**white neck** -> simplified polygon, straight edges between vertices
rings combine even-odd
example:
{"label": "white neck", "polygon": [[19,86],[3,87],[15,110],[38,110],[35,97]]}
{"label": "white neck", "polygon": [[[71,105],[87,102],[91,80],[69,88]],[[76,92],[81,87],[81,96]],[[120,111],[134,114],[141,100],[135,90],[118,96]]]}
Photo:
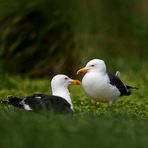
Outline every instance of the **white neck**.
{"label": "white neck", "polygon": [[70,105],[72,110],[73,110],[73,106],[70,95],[68,88],[64,87],[60,88],[58,88],[56,89],[52,88],[52,95],[59,96],[65,99]]}

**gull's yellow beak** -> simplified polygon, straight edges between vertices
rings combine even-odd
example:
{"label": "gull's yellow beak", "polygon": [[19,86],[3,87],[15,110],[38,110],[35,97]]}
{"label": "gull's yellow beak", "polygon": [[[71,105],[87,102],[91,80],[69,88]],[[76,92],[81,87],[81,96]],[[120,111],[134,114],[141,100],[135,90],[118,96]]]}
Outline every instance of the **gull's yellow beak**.
{"label": "gull's yellow beak", "polygon": [[71,80],[71,84],[76,85],[80,85],[82,83],[78,80]]}
{"label": "gull's yellow beak", "polygon": [[85,73],[89,70],[88,69],[84,67],[85,68],[82,68],[77,71],[77,75],[82,74],[80,73]]}

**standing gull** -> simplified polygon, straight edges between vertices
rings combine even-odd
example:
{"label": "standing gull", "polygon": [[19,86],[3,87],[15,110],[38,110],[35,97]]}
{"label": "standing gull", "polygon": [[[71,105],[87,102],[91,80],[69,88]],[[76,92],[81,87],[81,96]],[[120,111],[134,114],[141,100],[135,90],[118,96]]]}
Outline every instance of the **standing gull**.
{"label": "standing gull", "polygon": [[69,85],[72,84],[76,85],[80,85],[80,81],[71,79],[68,76],[61,74],[54,76],[51,82],[52,95],[40,94],[34,94],[30,96],[27,96],[22,98],[18,98],[14,96],[11,96],[8,101],[8,103],[14,106],[25,109],[26,110],[40,111],[41,110],[49,110],[58,113],[72,112],[74,111],[73,106],[68,88]]}
{"label": "standing gull", "polygon": [[84,89],[88,95],[92,97],[94,101],[94,108],[96,111],[96,102],[104,102],[108,104],[108,106],[111,106],[113,101],[117,99],[121,96],[130,95],[131,93],[130,89],[135,88],[124,84],[120,79],[120,72],[117,71],[115,75],[113,75],[109,73],[106,72],[106,66],[104,61],[99,59],[94,59],[90,61],[89,61],[84,68],[82,68],[76,72],[78,73],[76,74],[85,73],[86,73],[83,78],[82,80],[82,84]]}

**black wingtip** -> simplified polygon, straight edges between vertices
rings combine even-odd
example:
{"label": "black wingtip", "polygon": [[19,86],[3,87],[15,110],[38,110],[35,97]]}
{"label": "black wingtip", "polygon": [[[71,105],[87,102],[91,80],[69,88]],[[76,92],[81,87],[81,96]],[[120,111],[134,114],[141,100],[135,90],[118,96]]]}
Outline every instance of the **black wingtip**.
{"label": "black wingtip", "polygon": [[127,89],[139,89],[139,88],[126,85]]}
{"label": "black wingtip", "polygon": [[0,103],[3,104],[7,104],[8,106],[9,102],[8,100],[1,100]]}
{"label": "black wingtip", "polygon": [[12,105],[19,108],[22,108],[22,105],[19,103],[23,100],[15,96],[9,96],[8,95],[7,100],[2,100],[1,103],[3,104]]}

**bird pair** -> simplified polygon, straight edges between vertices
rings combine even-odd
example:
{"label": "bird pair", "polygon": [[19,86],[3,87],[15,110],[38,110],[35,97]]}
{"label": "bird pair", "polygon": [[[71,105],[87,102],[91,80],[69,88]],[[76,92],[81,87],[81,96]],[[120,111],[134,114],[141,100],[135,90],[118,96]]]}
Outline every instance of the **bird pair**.
{"label": "bird pair", "polygon": [[[106,66],[104,61],[99,59],[93,59],[87,63],[85,67],[77,71],[77,74],[85,73],[85,74],[82,80],[82,85],[86,93],[93,98],[94,102],[94,110],[96,110],[96,102],[106,102],[110,107],[112,104],[112,102],[121,96],[128,95],[131,93],[130,89],[135,88],[124,84],[120,79],[120,73],[118,72],[114,75],[111,74],[106,72]],[[52,94],[51,96],[43,94],[35,94],[21,99],[13,96],[9,98],[9,104],[22,108],[26,110],[32,110],[37,111],[42,109],[46,109],[54,111],[59,113],[72,112],[74,111],[73,106],[68,88],[70,84],[80,85],[80,81],[78,80],[74,80],[65,75],[60,74],[53,77],[52,81],[51,79],[51,84]]]}

